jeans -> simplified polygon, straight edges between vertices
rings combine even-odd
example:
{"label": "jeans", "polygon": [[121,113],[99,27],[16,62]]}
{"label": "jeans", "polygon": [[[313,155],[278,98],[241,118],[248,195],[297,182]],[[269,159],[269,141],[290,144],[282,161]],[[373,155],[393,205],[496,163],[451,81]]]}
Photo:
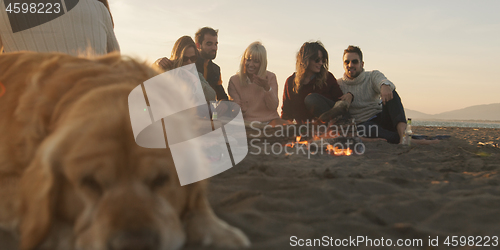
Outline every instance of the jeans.
{"label": "jeans", "polygon": [[[393,98],[384,105],[383,106],[382,112],[378,113],[374,118],[357,125],[360,126],[364,126],[364,130],[371,129],[368,131],[366,131],[366,136],[374,138],[374,137],[383,138],[387,140],[388,142],[396,144],[400,142],[400,138],[397,129],[397,125],[401,122],[406,123],[406,118],[404,109],[401,100],[399,96],[395,90],[393,90]],[[360,128],[357,129],[360,131]]]}
{"label": "jeans", "polygon": [[320,116],[325,112],[333,108],[336,102],[323,96],[323,95],[315,93],[309,93],[304,100],[305,105],[310,114],[311,114],[316,118]]}

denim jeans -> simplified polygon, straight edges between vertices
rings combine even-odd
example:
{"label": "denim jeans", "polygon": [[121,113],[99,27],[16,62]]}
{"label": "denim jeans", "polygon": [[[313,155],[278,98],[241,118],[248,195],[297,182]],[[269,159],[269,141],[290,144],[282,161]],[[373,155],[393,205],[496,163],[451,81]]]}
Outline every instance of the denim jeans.
{"label": "denim jeans", "polygon": [[322,95],[317,93],[309,93],[304,100],[305,105],[308,111],[316,118],[320,116],[325,112],[329,110],[334,106],[336,102],[330,99],[329,99]]}
{"label": "denim jeans", "polygon": [[[400,97],[394,89],[393,94],[393,98],[384,105],[383,106],[382,112],[378,113],[375,117],[358,125],[359,126],[363,126],[366,131],[366,136],[374,138],[385,138],[388,142],[396,144],[400,142],[400,138],[397,131],[397,127],[398,123],[402,122],[406,123],[406,118],[404,109]],[[358,127],[358,131],[362,130]],[[370,129],[368,132],[368,127]]]}

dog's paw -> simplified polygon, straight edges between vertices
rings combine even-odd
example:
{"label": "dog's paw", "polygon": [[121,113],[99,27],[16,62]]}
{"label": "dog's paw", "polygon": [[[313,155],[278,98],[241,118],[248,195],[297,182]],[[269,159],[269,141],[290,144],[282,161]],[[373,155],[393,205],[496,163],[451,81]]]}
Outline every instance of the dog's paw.
{"label": "dog's paw", "polygon": [[206,214],[201,214],[191,217],[186,224],[186,229],[188,245],[217,246],[215,247],[233,248],[250,247],[250,242],[246,235],[239,229],[230,225],[218,218],[212,213],[208,213]]}
{"label": "dog's paw", "polygon": [[206,246],[211,245],[219,247],[231,248],[250,247],[250,242],[246,235],[239,229],[235,227],[229,225],[225,222],[217,218],[213,225],[211,230],[206,230],[203,237],[202,241],[202,245]]}

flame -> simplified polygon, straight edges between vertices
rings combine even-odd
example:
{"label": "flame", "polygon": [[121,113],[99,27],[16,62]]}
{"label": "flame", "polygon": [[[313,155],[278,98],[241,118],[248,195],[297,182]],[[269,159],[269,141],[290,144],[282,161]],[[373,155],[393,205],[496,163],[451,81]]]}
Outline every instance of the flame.
{"label": "flame", "polygon": [[337,147],[335,147],[332,145],[327,145],[327,152],[336,156],[340,156],[344,155],[348,156],[352,155],[352,150],[349,148],[345,149]]}
{"label": "flame", "polygon": [[[353,150],[349,148],[345,149],[342,147],[336,147],[332,145],[326,145],[326,150],[329,154],[337,156],[343,156],[341,155],[349,156],[353,154]],[[297,146],[302,145],[309,146],[309,142],[307,141],[301,141],[302,137],[300,136],[296,136],[296,141],[294,142],[290,142],[284,145],[287,147],[293,148]],[[313,139],[314,141],[319,140],[322,138],[314,134]]]}
{"label": "flame", "polygon": [[308,145],[308,141],[299,141],[301,140],[301,136],[296,136],[296,143],[294,144],[303,144]]}
{"label": "flame", "polygon": [[353,152],[349,147],[346,151],[345,149],[345,155],[348,156],[352,155],[352,151]]}

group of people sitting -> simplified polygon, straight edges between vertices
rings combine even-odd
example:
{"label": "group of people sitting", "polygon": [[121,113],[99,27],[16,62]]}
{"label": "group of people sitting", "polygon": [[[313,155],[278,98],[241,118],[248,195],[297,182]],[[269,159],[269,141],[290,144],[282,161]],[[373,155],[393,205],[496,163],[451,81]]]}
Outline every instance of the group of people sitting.
{"label": "group of people sitting", "polygon": [[207,102],[218,100],[230,100],[240,105],[245,122],[257,122],[274,126],[310,121],[327,122],[341,115],[352,117],[358,125],[373,130],[365,133],[370,136],[383,138],[392,143],[399,143],[406,128],[406,118],[402,103],[393,83],[386,78],[380,71],[365,71],[362,52],[359,47],[351,46],[344,50],[343,61],[345,73],[342,78],[336,79],[332,73],[328,71],[328,53],[321,42],[305,42],[297,54],[295,73],[288,77],[285,83],[280,117],[277,110],[279,104],[277,79],[275,74],[267,70],[267,53],[265,47],[259,42],[251,43],[246,49],[241,59],[239,71],[228,80],[228,96],[223,88],[220,67],[212,61],[216,57],[218,42],[218,31],[208,27],[203,27],[195,35],[195,41],[189,36],[180,37],[174,45],[170,58],[160,58],[154,63],[165,71],[195,62]]}
{"label": "group of people sitting", "polygon": [[[170,58],[160,58],[154,63],[165,71],[189,64],[195,63],[207,102],[218,100],[230,100],[240,105],[245,122],[257,122],[273,126],[312,121],[327,122],[339,115],[351,116],[358,125],[362,125],[373,130],[368,135],[383,138],[392,143],[399,143],[406,127],[406,119],[403,107],[394,85],[379,71],[365,71],[362,52],[358,47],[350,46],[344,50],[343,59],[345,74],[337,80],[328,69],[328,52],[320,42],[304,42],[297,55],[295,72],[285,82],[280,116],[277,111],[279,103],[277,78],[275,74],[267,70],[267,53],[265,48],[259,41],[249,45],[242,56],[238,73],[229,79],[227,94],[222,85],[221,68],[211,60],[216,59],[218,44],[218,31],[208,27],[203,27],[195,35],[195,41],[189,36],[180,37],[174,45]],[[15,20],[9,18],[5,10],[0,9],[0,53],[24,50],[43,52],[57,51],[77,55],[88,52],[89,47],[97,55],[120,50],[113,29],[113,21],[107,0],[81,0],[76,7],[64,15],[48,23],[15,33],[7,24],[16,25]]]}

